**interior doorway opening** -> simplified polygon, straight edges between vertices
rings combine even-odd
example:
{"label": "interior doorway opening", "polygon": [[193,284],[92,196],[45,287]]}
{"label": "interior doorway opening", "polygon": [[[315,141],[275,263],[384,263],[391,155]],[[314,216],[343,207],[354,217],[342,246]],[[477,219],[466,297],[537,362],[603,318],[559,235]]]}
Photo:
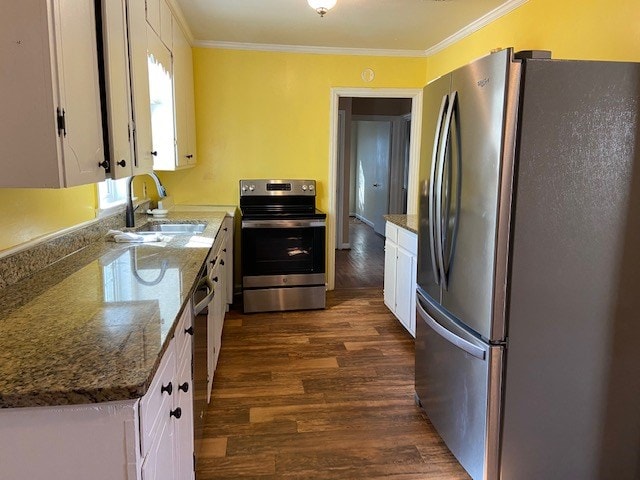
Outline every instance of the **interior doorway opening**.
{"label": "interior doorway opening", "polygon": [[[370,287],[379,275],[379,286],[382,287],[384,252],[384,215],[388,213],[415,213],[417,206],[417,174],[420,140],[419,136],[421,119],[422,89],[332,89],[331,131],[330,214],[328,224],[328,263],[327,268],[329,289],[344,288],[345,273],[357,282],[354,286]],[[336,285],[336,260],[340,269],[340,281]]]}
{"label": "interior doorway opening", "polygon": [[411,118],[411,98],[404,98],[341,97],[339,101],[340,127],[338,149],[338,195],[343,200],[339,206],[336,234],[337,249],[350,248],[349,219],[354,217],[373,228],[376,233],[384,235],[384,215],[391,213],[403,214],[407,212],[410,128]]}

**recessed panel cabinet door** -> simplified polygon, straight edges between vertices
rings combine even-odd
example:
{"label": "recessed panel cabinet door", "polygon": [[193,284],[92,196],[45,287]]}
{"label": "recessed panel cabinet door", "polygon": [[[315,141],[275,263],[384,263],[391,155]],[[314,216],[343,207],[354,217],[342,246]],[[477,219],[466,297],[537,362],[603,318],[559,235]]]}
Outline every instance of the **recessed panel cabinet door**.
{"label": "recessed panel cabinet door", "polygon": [[129,62],[131,79],[133,120],[134,120],[134,132],[135,163],[133,167],[133,175],[153,171],[153,158],[152,154],[153,148],[151,133],[151,109],[149,87],[149,77],[147,47],[147,30],[145,18],[145,4],[139,0],[127,0],[127,10],[129,53]]}
{"label": "recessed panel cabinet door", "polygon": [[38,2],[34,1],[4,2],[0,19],[0,63],[2,70],[0,77],[0,103],[4,112],[0,121],[0,157],[3,163],[3,174],[0,178],[0,187],[42,187],[53,188],[92,183],[104,180],[105,172],[98,164],[104,160],[98,67],[94,2],[62,0],[55,2]]}
{"label": "recessed panel cabinet door", "polygon": [[56,33],[58,47],[57,54],[60,81],[59,85],[61,105],[65,115],[65,128],[62,136],[64,175],[64,186],[70,186],[98,182],[105,179],[104,169],[98,165],[104,160],[102,132],[102,118],[97,59],[97,46],[94,3],[89,1],[63,0],[53,4],[59,8],[55,13]]}
{"label": "recessed panel cabinet door", "polygon": [[193,70],[192,50],[184,34],[178,25],[174,25],[173,34],[174,70],[174,95],[176,103],[176,138],[177,150],[176,167],[180,168],[190,166],[196,163],[195,146],[195,120],[194,97]]}
{"label": "recessed panel cabinet door", "polygon": [[131,95],[130,84],[126,10],[126,0],[110,0],[103,3],[103,22],[104,56],[106,78],[107,108],[109,124],[109,140],[112,178],[121,178],[131,176],[134,161],[133,140],[130,129],[132,125],[131,111]]}

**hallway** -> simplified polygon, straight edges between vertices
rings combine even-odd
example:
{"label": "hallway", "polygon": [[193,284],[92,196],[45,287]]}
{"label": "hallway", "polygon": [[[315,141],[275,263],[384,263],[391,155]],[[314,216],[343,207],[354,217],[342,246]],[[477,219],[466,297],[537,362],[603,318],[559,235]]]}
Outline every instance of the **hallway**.
{"label": "hallway", "polygon": [[377,288],[382,290],[384,277],[384,238],[374,232],[372,227],[351,216],[349,224],[349,237],[351,248],[347,250],[336,250],[335,269],[335,289],[354,288]]}
{"label": "hallway", "polygon": [[380,289],[346,289],[328,293],[326,310],[273,313],[244,314],[232,309],[225,320],[221,352],[205,427],[202,459],[197,469],[197,480],[232,479],[403,480],[458,480],[469,479],[414,402],[414,341],[383,304]]}

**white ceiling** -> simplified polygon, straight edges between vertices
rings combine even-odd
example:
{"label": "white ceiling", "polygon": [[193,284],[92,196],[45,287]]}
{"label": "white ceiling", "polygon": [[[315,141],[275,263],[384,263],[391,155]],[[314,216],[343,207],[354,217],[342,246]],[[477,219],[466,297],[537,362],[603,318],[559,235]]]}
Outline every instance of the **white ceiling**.
{"label": "white ceiling", "polygon": [[525,0],[337,0],[337,5],[322,18],[308,5],[306,0],[172,0],[180,7],[193,37],[195,46],[224,46],[240,48],[254,46],[282,48],[286,46],[293,50],[323,50],[356,49],[366,53],[406,55],[425,55],[456,38],[479,28],[490,21],[522,4]]}

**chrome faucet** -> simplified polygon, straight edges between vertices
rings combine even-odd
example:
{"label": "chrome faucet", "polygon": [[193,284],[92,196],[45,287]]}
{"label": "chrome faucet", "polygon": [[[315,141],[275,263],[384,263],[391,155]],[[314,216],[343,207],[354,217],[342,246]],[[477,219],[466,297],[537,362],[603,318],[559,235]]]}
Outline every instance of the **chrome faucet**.
{"label": "chrome faucet", "polygon": [[[137,207],[134,208],[133,203],[133,195],[132,188],[133,180],[136,175],[132,175],[129,179],[127,185],[127,192],[126,215],[126,227],[134,227],[135,225],[134,212]],[[154,180],[158,194],[160,198],[164,198],[166,195],[166,191],[160,180],[154,172],[144,173],[150,176]]]}

